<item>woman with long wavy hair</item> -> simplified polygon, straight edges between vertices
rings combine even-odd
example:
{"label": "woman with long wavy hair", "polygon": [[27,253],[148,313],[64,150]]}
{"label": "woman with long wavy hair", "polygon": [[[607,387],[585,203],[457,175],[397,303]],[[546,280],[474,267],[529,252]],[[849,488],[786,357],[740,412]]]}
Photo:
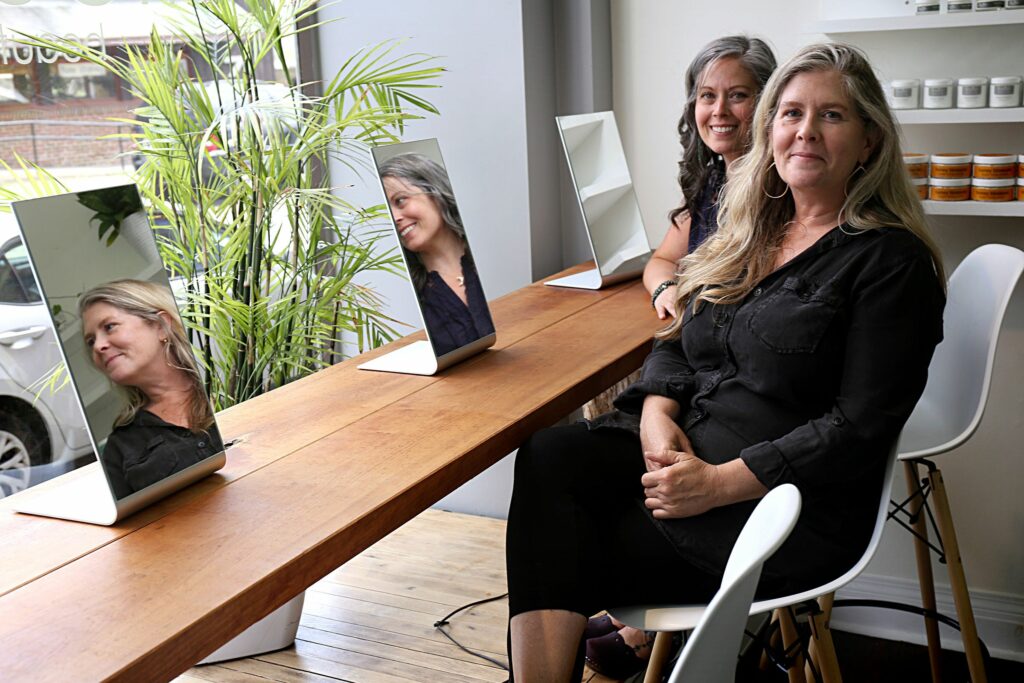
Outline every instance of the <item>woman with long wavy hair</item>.
{"label": "woman with long wavy hair", "polygon": [[779,483],[794,483],[803,495],[803,511],[788,541],[765,563],[757,593],[760,599],[804,590],[839,576],[861,556],[872,530],[887,455],[924,388],[931,355],[942,334],[944,279],[939,255],[926,230],[923,214],[901,159],[897,128],[871,65],[859,50],[839,43],[806,46],[773,74],[762,95],[753,120],[751,149],[730,172],[723,191],[718,231],[683,261],[676,294],[677,317],[646,360],[641,378],[616,400],[617,411],[587,423],[535,433],[519,450],[507,534],[511,659],[516,678],[530,682],[567,681],[580,669],[579,644],[589,614],[613,605],[707,601],[717,589],[728,553],[757,500]]}
{"label": "woman with long wavy hair", "polygon": [[123,498],[222,451],[223,446],[193,353],[171,292],[167,287],[140,280],[124,279],[106,283],[88,290],[79,298],[79,312],[82,322],[84,339],[95,367],[122,390],[126,400],[100,457],[116,498]]}

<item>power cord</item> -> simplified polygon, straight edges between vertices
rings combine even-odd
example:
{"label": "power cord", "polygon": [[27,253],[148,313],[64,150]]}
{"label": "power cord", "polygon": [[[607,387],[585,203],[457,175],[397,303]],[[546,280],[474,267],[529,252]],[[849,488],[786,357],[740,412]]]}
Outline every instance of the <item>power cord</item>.
{"label": "power cord", "polygon": [[509,593],[505,593],[492,597],[483,599],[466,604],[457,608],[438,621],[434,622],[433,626],[461,650],[471,655],[491,663],[505,671],[509,671],[509,667],[499,661],[481,653],[473,651],[460,643],[443,627],[449,624],[449,619],[458,613],[476,606],[503,599],[507,597]]}

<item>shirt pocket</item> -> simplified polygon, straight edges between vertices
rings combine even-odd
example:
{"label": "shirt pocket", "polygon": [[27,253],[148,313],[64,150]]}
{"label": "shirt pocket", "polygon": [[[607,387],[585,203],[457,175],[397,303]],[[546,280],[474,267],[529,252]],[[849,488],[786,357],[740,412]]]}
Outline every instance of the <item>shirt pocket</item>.
{"label": "shirt pocket", "polygon": [[125,477],[133,491],[138,491],[166,478],[177,470],[178,460],[177,456],[170,444],[166,443],[163,436],[155,436],[149,440],[141,450],[125,455]]}
{"label": "shirt pocket", "polygon": [[829,286],[820,286],[814,282],[794,276],[786,279],[778,289],[767,297],[748,319],[749,330],[759,341],[771,350],[781,354],[814,353],[840,307],[842,299]]}

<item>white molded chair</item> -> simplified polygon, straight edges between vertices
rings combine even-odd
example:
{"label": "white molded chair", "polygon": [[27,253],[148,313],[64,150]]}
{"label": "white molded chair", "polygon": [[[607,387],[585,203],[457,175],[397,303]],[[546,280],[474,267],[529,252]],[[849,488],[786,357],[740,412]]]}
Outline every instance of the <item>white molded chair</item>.
{"label": "white molded chair", "polygon": [[[971,678],[976,683],[987,680],[965,577],[941,472],[927,457],[950,451],[966,442],[977,429],[986,406],[1000,327],[1012,293],[1024,267],[1024,251],[1004,245],[990,244],[976,249],[965,258],[950,278],[944,318],[944,339],[937,347],[929,368],[928,381],[922,397],[903,430],[899,448],[899,459],[904,464],[909,496],[903,503],[895,503],[894,519],[913,532],[923,607],[935,611],[935,594],[929,548],[935,549],[946,563]],[[937,620],[925,618],[933,680],[939,681],[939,658],[941,650]],[[938,546],[929,544],[927,519],[931,520],[938,539]],[[927,467],[925,479],[919,479],[918,465]],[[901,513],[908,517],[908,523],[896,516]]]}
{"label": "white molded chair", "polygon": [[[825,683],[837,682],[841,679],[827,623],[830,616],[833,593],[854,579],[863,571],[877,550],[887,516],[896,460],[895,443],[887,460],[873,532],[862,557],[843,575],[821,586],[796,594],[754,602],[748,610],[749,616],[779,610],[784,644],[788,647],[797,641],[796,627],[790,611],[786,608],[819,599],[819,609],[810,615],[811,634],[811,655],[820,670]],[[662,667],[669,653],[672,632],[693,630],[702,619],[707,609],[706,605],[665,606],[643,606],[616,608],[608,611],[618,620],[630,626],[649,631],[659,631],[651,656],[645,683],[660,681]],[[798,656],[789,670],[790,682],[805,681],[802,658]],[[734,661],[723,662],[720,657],[719,665],[731,679],[734,674]],[[733,657],[736,653],[732,650],[728,657]],[[703,681],[699,677],[690,680]]]}
{"label": "white molded chair", "polygon": [[786,483],[770,491],[758,504],[745,524],[731,552],[723,574],[721,585],[697,624],[675,666],[669,681],[673,683],[696,681],[704,683],[731,683],[734,677],[734,666],[728,666],[734,661],[739,650],[750,607],[764,563],[782,544],[795,526],[801,507],[801,497],[797,487]]}

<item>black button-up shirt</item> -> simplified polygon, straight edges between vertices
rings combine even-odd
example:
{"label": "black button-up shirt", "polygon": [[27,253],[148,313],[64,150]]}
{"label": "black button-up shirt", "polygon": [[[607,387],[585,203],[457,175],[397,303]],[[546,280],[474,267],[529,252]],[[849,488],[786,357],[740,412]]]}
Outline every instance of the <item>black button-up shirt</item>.
{"label": "black button-up shirt", "polygon": [[[873,526],[886,456],[923,390],[932,353],[942,334],[943,292],[926,246],[908,230],[882,229],[849,234],[837,228],[766,278],[737,304],[687,306],[680,340],[657,343],[644,365],[641,379],[615,401],[625,414],[639,415],[645,395],[658,394],[677,400],[681,406],[679,421],[701,459],[716,465],[739,457],[768,489],[785,482],[797,485],[804,497],[802,515],[789,541],[765,567],[765,573],[803,585],[833,578],[860,558]],[[754,501],[718,508],[695,518],[655,521],[688,559],[713,571],[720,571]],[[628,426],[630,418],[621,414],[597,421],[597,426]]]}
{"label": "black button-up shirt", "polygon": [[149,411],[140,409],[131,423],[116,428],[110,435],[102,452],[100,459],[110,481],[115,498],[120,499],[145,488],[173,474],[223,451],[224,446],[215,424],[208,432],[195,433],[184,427],[168,423]]}

